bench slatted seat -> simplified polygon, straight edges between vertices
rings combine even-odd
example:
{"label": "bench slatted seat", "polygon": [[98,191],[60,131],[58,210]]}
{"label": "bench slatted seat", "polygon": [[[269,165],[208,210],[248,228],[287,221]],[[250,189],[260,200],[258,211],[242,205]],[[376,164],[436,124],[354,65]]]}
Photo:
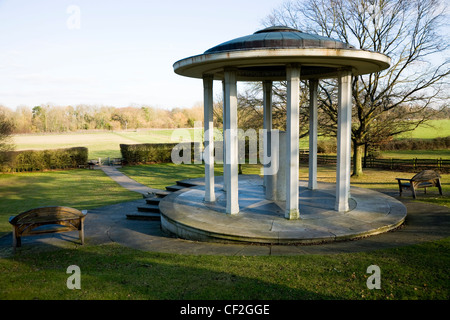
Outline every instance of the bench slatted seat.
{"label": "bench slatted seat", "polygon": [[66,232],[75,230],[79,230],[79,236],[82,244],[84,244],[84,220],[87,214],[87,210],[81,211],[73,208],[61,206],[46,206],[32,209],[19,214],[16,216],[10,217],[9,222],[13,228],[13,245],[14,249],[21,246],[21,237],[31,235],[35,235],[49,233],[53,233]]}
{"label": "bench slatted seat", "polygon": [[403,188],[410,189],[412,193],[413,198],[416,199],[416,190],[419,188],[424,188],[426,194],[426,188],[431,187],[437,187],[439,191],[440,195],[442,195],[442,188],[440,178],[441,178],[439,174],[433,170],[425,170],[420,172],[415,175],[410,179],[400,178],[395,178],[398,182],[400,195],[401,197]]}

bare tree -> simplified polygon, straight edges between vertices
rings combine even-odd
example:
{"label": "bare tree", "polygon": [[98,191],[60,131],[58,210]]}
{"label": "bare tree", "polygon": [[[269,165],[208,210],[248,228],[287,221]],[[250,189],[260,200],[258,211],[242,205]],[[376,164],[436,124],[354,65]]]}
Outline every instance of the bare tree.
{"label": "bare tree", "polygon": [[[246,129],[246,128],[261,129],[263,128],[263,107],[262,84],[261,82],[250,82],[246,84],[246,88],[238,94],[238,124],[239,128]],[[275,129],[286,130],[286,91],[287,86],[286,81],[277,81],[272,83],[272,127]],[[304,125],[308,123],[309,112],[308,85],[303,80],[300,86],[300,129],[299,138],[305,137],[308,133],[308,128]]]}
{"label": "bare tree", "polygon": [[[443,30],[447,16],[447,9],[440,0],[302,0],[286,2],[267,17],[264,23],[268,26],[284,24],[306,32],[319,34],[350,43],[358,48],[382,53],[391,57],[392,61],[390,68],[384,71],[362,76],[353,77],[352,95],[354,104],[353,114],[352,138],[354,154],[354,164],[353,175],[358,176],[362,175],[362,155],[364,146],[377,139],[382,134],[387,138],[406,131],[412,130],[430,117],[438,104],[445,105],[448,97],[448,77],[450,73],[448,51],[450,45]],[[337,92],[334,81],[322,82],[320,102],[319,106],[324,114],[328,115],[330,124],[327,129],[321,124],[323,130],[332,132],[336,126],[337,112],[333,98]],[[398,113],[393,111],[402,108],[408,110],[413,110],[414,116],[407,112]],[[396,114],[394,118],[389,114]]]}

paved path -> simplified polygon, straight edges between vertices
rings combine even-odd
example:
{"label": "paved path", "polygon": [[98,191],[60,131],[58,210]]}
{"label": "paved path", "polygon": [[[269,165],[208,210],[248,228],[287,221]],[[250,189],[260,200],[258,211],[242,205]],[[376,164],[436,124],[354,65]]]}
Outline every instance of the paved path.
{"label": "paved path", "polygon": [[116,167],[112,166],[102,166],[99,168],[112,179],[120,185],[128,190],[143,194],[147,194],[150,192],[156,192],[162,190],[151,188],[139,183],[120,172]]}
{"label": "paved path", "polygon": [[[116,243],[129,247],[150,252],[160,252],[182,254],[229,255],[290,255],[313,254],[329,254],[371,251],[381,249],[410,245],[450,236],[450,209],[446,207],[413,201],[405,196],[401,200],[407,208],[408,212],[405,224],[397,230],[353,241],[346,241],[330,243],[319,245],[257,245],[225,244],[198,242],[173,238],[163,232],[158,221],[148,221],[130,220],[126,218],[126,213],[137,212],[137,207],[146,201],[143,199],[111,205],[89,210],[85,222],[85,239],[86,245],[94,245],[110,243]],[[22,238],[22,247],[18,248],[18,252],[33,252],[43,247],[64,247],[78,245],[78,232],[74,232],[28,237]],[[133,191],[141,193],[156,189],[149,188],[127,179],[115,169],[108,168],[104,171],[114,180]],[[11,255],[11,234],[0,238],[0,256]]]}

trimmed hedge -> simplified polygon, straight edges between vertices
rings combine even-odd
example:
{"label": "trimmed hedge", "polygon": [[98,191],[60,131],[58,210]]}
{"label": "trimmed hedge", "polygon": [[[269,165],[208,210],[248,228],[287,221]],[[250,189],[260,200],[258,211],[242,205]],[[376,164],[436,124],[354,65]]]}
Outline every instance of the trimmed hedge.
{"label": "trimmed hedge", "polygon": [[402,139],[390,141],[390,142],[381,146],[380,149],[388,151],[395,150],[433,150],[450,149],[450,136],[446,137],[442,137],[431,139]]}
{"label": "trimmed hedge", "polygon": [[[172,151],[175,148],[180,147],[188,149],[189,147],[191,152],[190,157],[190,161],[194,161],[194,156],[196,155],[194,151],[196,147],[200,148],[202,147],[200,143],[195,143],[188,142],[184,143],[173,143],[151,144],[120,144],[120,148],[123,160],[126,164],[130,164],[132,165],[137,164],[160,163],[167,163],[172,162]],[[180,157],[183,152],[180,151]],[[199,151],[197,154],[201,154]]]}
{"label": "trimmed hedge", "polygon": [[81,165],[85,165],[88,160],[88,149],[84,147],[74,147],[74,148],[39,150],[35,150],[13,151],[4,153],[0,155],[0,170],[3,172],[25,172],[40,171],[56,169],[66,169],[77,168]]}
{"label": "trimmed hedge", "polygon": [[[180,142],[182,143],[140,144],[120,144],[120,149],[124,163],[132,165],[140,164],[159,163],[168,163],[185,160],[190,163],[195,162],[202,163],[203,143],[195,142]],[[244,140],[239,140],[238,155],[239,163],[245,163],[250,158],[255,163],[259,161],[259,155],[256,143],[251,149],[249,139]],[[214,141],[216,161],[222,161],[223,157],[223,145],[222,141]],[[183,153],[190,149],[190,156]],[[172,159],[172,155],[174,155],[176,159]]]}

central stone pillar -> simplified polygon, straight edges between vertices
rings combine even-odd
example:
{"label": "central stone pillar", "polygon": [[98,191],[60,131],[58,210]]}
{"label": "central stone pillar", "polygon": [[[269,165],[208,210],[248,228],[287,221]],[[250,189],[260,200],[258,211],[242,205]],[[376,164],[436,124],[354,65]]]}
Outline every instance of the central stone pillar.
{"label": "central stone pillar", "polygon": [[286,176],[286,199],[285,218],[290,219],[299,219],[299,161],[299,101],[300,69],[300,65],[288,65],[286,69],[287,81],[287,112],[286,149],[286,157],[285,161],[287,161]]}
{"label": "central stone pillar", "polygon": [[224,125],[225,131],[225,166],[226,170],[224,174],[224,182],[226,186],[226,214],[236,214],[239,212],[238,189],[238,155],[237,104],[237,86],[236,71],[232,69],[225,69],[224,72],[225,84],[224,97],[225,119]]}
{"label": "central stone pillar", "polygon": [[351,86],[352,76],[350,71],[343,71],[340,75],[338,81],[338,119],[337,142],[337,165],[336,188],[336,198],[335,211],[344,212],[349,210],[349,206],[348,202],[350,194],[350,178],[351,156],[351,127],[352,105],[352,101]]}

